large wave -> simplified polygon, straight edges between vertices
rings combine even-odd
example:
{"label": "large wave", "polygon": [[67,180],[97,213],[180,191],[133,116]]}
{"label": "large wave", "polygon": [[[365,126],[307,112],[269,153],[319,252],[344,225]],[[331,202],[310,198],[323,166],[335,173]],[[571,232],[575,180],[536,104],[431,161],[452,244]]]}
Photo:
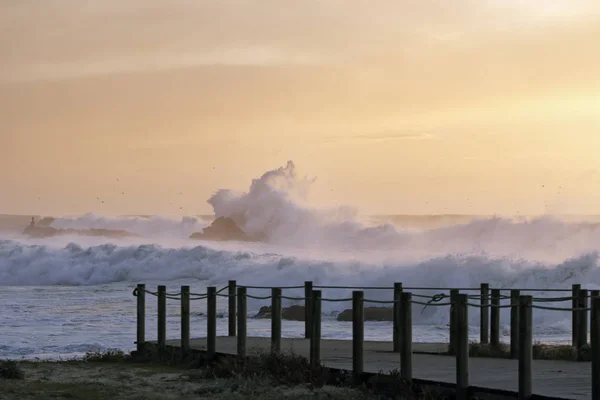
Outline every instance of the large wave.
{"label": "large wave", "polygon": [[[541,289],[558,288],[568,290],[573,283],[581,283],[588,289],[600,289],[600,253],[594,252],[569,259],[557,265],[520,259],[494,258],[483,255],[450,255],[429,258],[418,262],[371,262],[363,260],[337,260],[244,251],[217,250],[202,246],[174,248],[166,248],[156,245],[119,246],[112,244],[84,247],[72,243],[60,248],[43,245],[28,245],[14,241],[0,241],[0,281],[2,285],[96,285],[122,282],[131,285],[135,283],[147,283],[150,290],[154,285],[165,284],[175,292],[180,284],[188,284],[198,291],[209,285],[222,286],[229,280],[235,280],[244,285],[273,286],[297,286],[308,280],[317,285],[332,286],[391,286],[393,282],[403,282],[405,287],[476,288],[484,281],[497,288]],[[429,307],[415,314],[416,321],[444,324],[448,316],[447,307]],[[570,314],[536,310],[536,321],[548,325],[560,324],[561,329],[569,328]],[[343,289],[322,289],[325,298],[350,298],[352,289]],[[390,300],[392,290],[366,290],[365,297],[376,300]],[[322,305],[325,313],[340,311],[351,306],[345,303],[326,303]],[[249,299],[249,311],[256,311],[265,301]],[[286,291],[287,296],[303,296],[303,288]],[[508,311],[502,310],[503,320],[508,320]],[[252,294],[261,295],[265,292],[253,290]]]}
{"label": "large wave", "polygon": [[356,210],[349,207],[329,209],[311,207],[306,200],[309,191],[314,179],[298,177],[294,163],[290,161],[286,166],[267,172],[257,179],[253,180],[247,192],[237,193],[230,190],[219,190],[208,201],[217,217],[231,217],[247,233],[265,238],[269,243],[283,244],[297,247],[331,249],[373,250],[402,253],[402,257],[429,257],[433,255],[464,253],[483,253],[495,256],[522,257],[558,262],[563,259],[596,250],[600,241],[600,222],[567,221],[549,216],[526,219],[495,217],[463,219],[453,225],[428,229],[408,229],[398,224],[388,223],[365,224]]}
{"label": "large wave", "polygon": [[[231,217],[249,235],[262,238],[268,244],[290,248],[326,252],[346,251],[351,253],[371,252],[369,261],[396,260],[413,261],[453,254],[476,254],[559,263],[565,259],[596,251],[600,242],[600,222],[589,220],[567,220],[550,216],[517,219],[504,217],[442,219],[436,227],[428,221],[421,229],[408,228],[402,219],[372,219],[368,222],[352,207],[320,208],[310,204],[307,199],[314,179],[298,176],[294,163],[290,161],[284,166],[267,172],[252,181],[247,191],[240,193],[225,189],[219,190],[207,200],[213,208],[215,217]],[[51,225],[56,228],[87,229],[94,228],[124,230],[141,235],[148,243],[173,245],[165,239],[184,239],[183,244],[191,233],[201,231],[209,222],[197,217],[185,217],[180,220],[157,216],[147,218],[135,217],[105,217],[91,213],[77,218],[58,218]],[[71,237],[80,245],[84,239]],[[236,244],[246,249],[248,244]]]}
{"label": "large wave", "polygon": [[[53,226],[64,228],[91,228],[122,229],[141,234],[144,238],[122,240],[72,237],[30,240],[2,241],[0,247],[0,284],[93,284],[119,281],[170,280],[179,278],[216,279],[243,279],[259,283],[278,276],[282,282],[302,282],[322,275],[333,281],[389,283],[391,275],[402,274],[401,279],[429,286],[456,286],[488,280],[501,285],[525,284],[525,277],[536,276],[536,283],[552,286],[569,282],[558,279],[559,265],[575,265],[573,279],[583,279],[579,283],[598,282],[596,257],[600,239],[600,226],[597,222],[567,221],[548,216],[530,219],[480,218],[431,229],[406,229],[392,223],[364,224],[356,210],[349,208],[324,209],[312,206],[306,201],[313,179],[298,177],[293,163],[268,172],[252,182],[247,192],[239,194],[229,190],[219,190],[207,202],[212,205],[216,217],[232,217],[247,233],[265,236],[266,244],[193,242],[186,239],[191,232],[200,230],[208,223],[199,218],[184,218],[179,221],[161,217],[139,218],[110,218],[89,214],[79,218],[55,219]],[[431,272],[447,275],[438,278]],[[286,279],[277,271],[285,271]]]}

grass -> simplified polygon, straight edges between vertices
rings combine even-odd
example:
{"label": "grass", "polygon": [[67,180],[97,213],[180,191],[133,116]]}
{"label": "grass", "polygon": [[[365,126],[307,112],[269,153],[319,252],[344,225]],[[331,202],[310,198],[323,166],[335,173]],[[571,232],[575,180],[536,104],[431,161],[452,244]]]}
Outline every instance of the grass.
{"label": "grass", "polygon": [[128,400],[189,399],[211,398],[216,400],[257,399],[313,399],[346,400],[395,398],[400,399],[432,399],[436,398],[413,390],[410,386],[400,384],[393,373],[372,378],[364,384],[355,386],[350,373],[333,371],[322,366],[312,368],[308,359],[292,353],[273,354],[260,352],[241,361],[233,357],[223,357],[210,361],[174,365],[169,361],[134,362],[132,358],[118,351],[88,353],[83,359],[59,361],[6,361],[1,364],[0,398],[10,400],[73,399],[79,400],[120,399]]}
{"label": "grass", "polygon": [[[578,354],[575,348],[569,345],[551,345],[535,343],[532,348],[532,358],[540,360],[555,360],[578,361],[591,361],[591,349],[589,345],[583,346],[581,353],[581,358],[578,358]],[[473,342],[469,346],[469,353],[470,357],[508,358],[510,358],[510,345],[503,343],[495,346]]]}
{"label": "grass", "polygon": [[15,361],[8,360],[4,361],[0,364],[0,378],[5,379],[16,380],[20,380],[24,379],[24,372]]}
{"label": "grass", "polygon": [[[289,351],[278,354],[267,352],[250,352],[251,356],[241,360],[235,357],[219,356],[214,359],[201,359],[194,362],[177,362],[172,358],[154,358],[141,362],[118,350],[87,353],[82,359],[55,362],[49,361],[5,361],[0,363],[0,398],[10,400],[66,399],[95,400],[103,399],[120,400],[196,399],[207,398],[218,400],[255,399],[326,399],[330,400],[387,399],[433,400],[453,397],[452,393],[434,392],[403,382],[398,371],[376,374],[355,383],[350,372],[329,369],[323,366],[312,367],[306,358]],[[576,355],[571,346],[553,346],[536,343],[533,347],[534,359],[573,360]],[[494,346],[471,343],[469,351],[471,357],[510,357],[510,347],[505,344]]]}
{"label": "grass", "polygon": [[399,371],[395,370],[386,373],[382,372],[360,382],[355,383],[351,372],[330,369],[322,365],[315,367],[311,366],[308,359],[292,352],[284,352],[279,354],[259,351],[243,360],[233,357],[222,357],[209,364],[201,365],[191,375],[192,379],[206,380],[211,379],[232,379],[240,382],[259,381],[268,386],[274,387],[303,388],[313,396],[304,398],[318,398],[325,393],[329,393],[333,388],[344,395],[340,397],[331,397],[330,393],[324,398],[335,399],[388,399],[386,398],[424,400],[444,398],[406,383],[400,377]]}
{"label": "grass", "polygon": [[89,362],[108,362],[112,363],[119,362],[123,362],[129,360],[130,357],[120,350],[110,350],[103,352],[87,352],[83,358],[84,361]]}
{"label": "grass", "polygon": [[329,369],[322,366],[313,368],[307,358],[291,353],[282,353],[278,354],[262,352],[242,360],[232,357],[223,357],[208,365],[202,367],[203,372],[201,375],[202,379],[221,378],[236,378],[252,379],[259,378],[268,379],[276,384],[291,386],[302,384],[309,384],[315,387],[322,387],[327,383],[341,384],[341,380],[333,377]]}

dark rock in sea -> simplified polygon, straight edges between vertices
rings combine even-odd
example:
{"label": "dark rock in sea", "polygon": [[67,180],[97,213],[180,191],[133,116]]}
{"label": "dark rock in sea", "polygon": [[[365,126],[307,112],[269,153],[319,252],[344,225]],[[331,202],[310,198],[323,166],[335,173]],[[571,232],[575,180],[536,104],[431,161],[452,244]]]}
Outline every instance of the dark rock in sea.
{"label": "dark rock in sea", "polygon": [[268,319],[272,317],[272,307],[270,306],[263,306],[259,309],[258,313],[252,318],[267,319]]}
{"label": "dark rock in sea", "polygon": [[[364,321],[393,321],[393,308],[377,307],[365,307],[363,313],[364,311]],[[337,321],[352,321],[352,309],[346,309],[337,316]]]}
{"label": "dark rock in sea", "polygon": [[245,234],[238,226],[232,218],[226,217],[219,217],[213,221],[211,225],[203,229],[203,232],[196,232],[191,235],[190,239],[221,241],[233,240],[240,241],[255,241],[255,239]]}
{"label": "dark rock in sea", "polygon": [[24,229],[23,234],[36,238],[53,237],[51,236],[68,235],[93,236],[99,236],[119,238],[128,237],[138,237],[140,236],[123,230],[93,229],[78,230],[74,229],[59,229],[48,226],[42,226],[35,224],[31,224]]}
{"label": "dark rock in sea", "polygon": [[[301,321],[305,321],[305,306],[294,305],[293,306],[282,308],[282,320]],[[264,306],[259,309],[258,313],[253,318],[267,318],[267,319],[272,317],[272,310],[271,306]]]}

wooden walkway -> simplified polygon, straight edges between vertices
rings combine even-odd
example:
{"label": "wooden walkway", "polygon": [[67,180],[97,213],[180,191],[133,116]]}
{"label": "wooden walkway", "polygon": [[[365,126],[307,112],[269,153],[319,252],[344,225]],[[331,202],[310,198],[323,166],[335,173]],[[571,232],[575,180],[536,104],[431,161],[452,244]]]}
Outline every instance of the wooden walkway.
{"label": "wooden walkway", "polygon": [[[533,360],[533,393],[550,397],[568,399],[591,399],[591,362]],[[455,357],[438,354],[447,350],[447,344],[437,343],[413,343],[413,378],[454,384],[456,380]],[[518,392],[518,360],[490,358],[469,358],[469,375],[470,385],[485,388],[505,390]],[[364,371],[373,373],[384,372],[400,368],[400,355],[392,351],[392,342],[366,342],[364,344]],[[329,367],[347,370],[352,370],[352,341],[342,340],[323,340],[321,342],[321,363]],[[282,338],[281,350],[309,357],[310,339]],[[235,355],[237,351],[237,337],[217,337],[216,348],[218,353]],[[260,337],[247,337],[248,354],[259,351],[268,351],[270,347],[270,338]],[[195,338],[190,341],[191,349],[206,350],[206,338]],[[179,347],[181,340],[168,340],[166,344],[170,346]]]}

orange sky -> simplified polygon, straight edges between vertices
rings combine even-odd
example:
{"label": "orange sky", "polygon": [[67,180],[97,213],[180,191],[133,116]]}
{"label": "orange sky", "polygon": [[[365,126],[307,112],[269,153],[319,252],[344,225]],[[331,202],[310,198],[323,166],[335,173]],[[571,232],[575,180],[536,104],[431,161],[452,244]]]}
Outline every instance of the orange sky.
{"label": "orange sky", "polygon": [[367,213],[600,213],[600,52],[600,2],[579,0],[470,0],[447,2],[418,0],[369,2],[365,1],[232,1],[152,0],[85,2],[77,0],[22,0],[0,4],[0,213],[53,214],[90,212],[184,214],[211,212],[205,201],[218,188],[246,189],[252,179],[293,159],[301,173],[318,177],[311,199],[318,204],[350,204]]}

